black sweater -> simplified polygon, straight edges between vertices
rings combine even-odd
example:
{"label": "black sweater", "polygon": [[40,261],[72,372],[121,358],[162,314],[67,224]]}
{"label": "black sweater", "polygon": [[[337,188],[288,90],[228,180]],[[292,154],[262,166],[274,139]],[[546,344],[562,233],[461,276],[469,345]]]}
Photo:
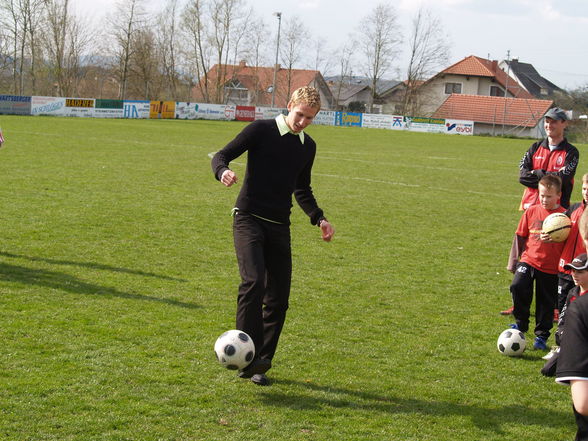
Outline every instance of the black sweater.
{"label": "black sweater", "polygon": [[308,134],[304,134],[304,145],[300,141],[299,136],[289,133],[281,137],[276,122],[274,119],[254,121],[246,127],[230,142],[221,150],[215,154],[212,160],[212,169],[218,181],[225,170],[229,169],[229,163],[247,151],[248,155],[246,172],[242,187],[236,202],[236,207],[246,212],[274,221],[288,224],[292,205],[292,195],[293,193],[299,205],[310,218],[311,224],[316,225],[323,216],[323,212],[318,206],[311,188],[311,171],[316,151],[316,144]]}

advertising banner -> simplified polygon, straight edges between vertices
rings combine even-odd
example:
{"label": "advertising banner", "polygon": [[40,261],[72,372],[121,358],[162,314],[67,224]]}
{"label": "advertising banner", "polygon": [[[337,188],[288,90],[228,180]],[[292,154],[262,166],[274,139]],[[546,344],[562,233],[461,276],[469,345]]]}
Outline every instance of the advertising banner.
{"label": "advertising banner", "polygon": [[150,101],[134,100],[125,100],[123,108],[123,118],[142,119],[148,119],[150,115]]}
{"label": "advertising banner", "polygon": [[280,114],[287,114],[287,109],[267,107],[255,107],[255,120],[268,119],[273,119]]}
{"label": "advertising banner", "polygon": [[340,126],[347,126],[362,127],[362,113],[352,112],[336,112],[336,118],[335,125]]}
{"label": "advertising banner", "polygon": [[151,101],[150,108],[150,113],[149,117],[152,119],[175,119],[175,101]]}
{"label": "advertising banner", "polygon": [[367,128],[390,129],[392,128],[393,119],[392,115],[373,114],[363,113],[362,127]]}
{"label": "advertising banner", "polygon": [[392,115],[392,122],[391,129],[394,130],[405,130],[406,128],[405,124],[404,117],[399,115]]}
{"label": "advertising banner", "polygon": [[313,121],[313,124],[333,126],[335,125],[336,121],[335,122],[337,112],[333,111],[329,111],[321,110],[315,117]]}
{"label": "advertising banner", "polygon": [[236,107],[232,105],[226,105],[224,109],[224,113],[226,121],[227,120],[235,120],[236,112]]}
{"label": "advertising banner", "polygon": [[445,133],[450,134],[469,135],[473,135],[474,129],[474,121],[455,120],[447,119],[445,125],[446,129]]}
{"label": "advertising banner", "polygon": [[123,100],[113,99],[96,99],[95,102],[95,108],[98,109],[123,109],[124,105],[124,101]]}
{"label": "advertising banner", "polygon": [[65,98],[37,96],[33,96],[31,99],[31,115],[48,115],[65,116]]}
{"label": "advertising banner", "polygon": [[440,119],[424,117],[404,117],[405,125],[408,130],[413,131],[419,132],[438,133],[445,133],[446,129],[445,124],[445,119]]}
{"label": "advertising banner", "polygon": [[0,114],[31,115],[31,96],[0,95]]}
{"label": "advertising banner", "polygon": [[199,104],[195,103],[185,102],[176,102],[175,109],[175,119],[196,119],[198,110]]}
{"label": "advertising banner", "polygon": [[256,108],[252,106],[236,106],[236,110],[235,117],[238,121],[254,121],[255,119]]}
{"label": "advertising banner", "polygon": [[100,118],[123,118],[124,114],[123,110],[124,104],[124,100],[106,99],[97,99],[95,100],[93,116]]}
{"label": "advertising banner", "polygon": [[[197,119],[218,120],[227,120],[225,113],[226,105],[215,104],[197,103],[195,105],[196,117]],[[234,110],[232,119],[234,119]]]}
{"label": "advertising banner", "polygon": [[94,113],[94,105],[95,101],[94,99],[78,98],[65,98],[65,106],[63,109],[63,116],[82,117],[92,117],[96,116]]}

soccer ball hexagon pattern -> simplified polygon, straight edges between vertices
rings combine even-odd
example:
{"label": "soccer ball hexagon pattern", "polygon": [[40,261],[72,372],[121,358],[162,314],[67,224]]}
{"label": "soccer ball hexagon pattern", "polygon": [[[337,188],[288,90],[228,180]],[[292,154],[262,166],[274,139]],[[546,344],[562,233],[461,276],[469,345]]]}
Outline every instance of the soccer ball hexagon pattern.
{"label": "soccer ball hexagon pattern", "polygon": [[526,340],[524,334],[520,331],[516,329],[507,329],[500,334],[497,341],[497,347],[499,352],[505,355],[510,356],[518,356],[522,355],[525,350],[526,346]]}
{"label": "soccer ball hexagon pattern", "polygon": [[251,363],[255,354],[255,346],[250,336],[244,332],[239,330],[229,330],[220,335],[215,343],[214,348],[218,362],[227,369],[235,370],[244,368]]}

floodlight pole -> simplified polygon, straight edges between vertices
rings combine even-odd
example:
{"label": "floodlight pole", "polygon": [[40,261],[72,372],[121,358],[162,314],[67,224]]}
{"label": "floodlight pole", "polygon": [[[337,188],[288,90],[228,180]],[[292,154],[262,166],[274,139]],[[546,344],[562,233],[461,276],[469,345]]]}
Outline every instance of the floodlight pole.
{"label": "floodlight pole", "polygon": [[273,108],[275,104],[275,94],[276,88],[277,70],[278,63],[279,47],[280,36],[281,24],[281,20],[282,12],[275,12],[273,15],[277,16],[278,20],[278,31],[277,35],[276,54],[274,68],[274,73],[272,91],[272,96],[271,107]]}

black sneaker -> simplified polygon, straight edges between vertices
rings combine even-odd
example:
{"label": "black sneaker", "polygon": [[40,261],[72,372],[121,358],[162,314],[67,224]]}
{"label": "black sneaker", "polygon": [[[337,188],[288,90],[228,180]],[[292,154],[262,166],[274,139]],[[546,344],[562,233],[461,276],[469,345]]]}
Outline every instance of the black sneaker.
{"label": "black sneaker", "polygon": [[238,376],[241,378],[251,378],[255,375],[261,374],[265,374],[271,367],[271,360],[267,359],[258,359],[253,360],[247,367],[239,371]]}
{"label": "black sneaker", "polygon": [[257,385],[262,386],[267,386],[269,385],[269,381],[268,377],[264,374],[256,374],[251,377],[251,381]]}

